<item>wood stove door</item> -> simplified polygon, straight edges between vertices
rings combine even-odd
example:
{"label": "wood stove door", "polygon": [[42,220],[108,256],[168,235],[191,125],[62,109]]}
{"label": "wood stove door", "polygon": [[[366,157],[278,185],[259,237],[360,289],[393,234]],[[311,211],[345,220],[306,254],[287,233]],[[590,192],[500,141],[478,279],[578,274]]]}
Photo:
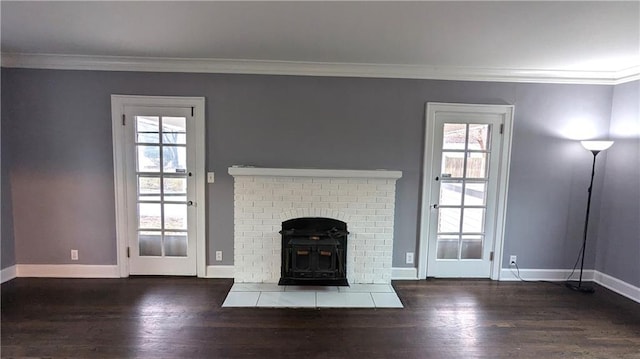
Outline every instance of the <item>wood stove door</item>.
{"label": "wood stove door", "polygon": [[337,265],[336,260],[337,255],[336,251],[335,246],[325,246],[319,245],[317,248],[317,277],[324,278],[332,278],[336,276]]}
{"label": "wood stove door", "polygon": [[292,248],[291,268],[292,276],[296,278],[313,278],[313,272],[312,268],[315,261],[314,254],[314,250],[313,246],[295,245]]}

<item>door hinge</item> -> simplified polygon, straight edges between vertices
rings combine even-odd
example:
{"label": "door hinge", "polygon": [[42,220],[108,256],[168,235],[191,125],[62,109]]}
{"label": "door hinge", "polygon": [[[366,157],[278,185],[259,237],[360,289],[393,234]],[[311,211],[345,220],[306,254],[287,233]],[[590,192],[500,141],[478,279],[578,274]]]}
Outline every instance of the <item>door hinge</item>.
{"label": "door hinge", "polygon": [[125,120],[125,114],[122,114],[122,124],[124,127],[126,123]]}
{"label": "door hinge", "polygon": [[127,247],[127,258],[130,258],[130,247]]}
{"label": "door hinge", "polygon": [[490,252],[489,260],[492,261],[494,260],[494,252],[492,252],[494,251]]}
{"label": "door hinge", "polygon": [[500,126],[499,133],[502,134],[503,134],[504,130],[504,124],[500,124]]}
{"label": "door hinge", "polygon": [[194,115],[194,106],[192,106],[191,109],[191,117],[195,116]]}

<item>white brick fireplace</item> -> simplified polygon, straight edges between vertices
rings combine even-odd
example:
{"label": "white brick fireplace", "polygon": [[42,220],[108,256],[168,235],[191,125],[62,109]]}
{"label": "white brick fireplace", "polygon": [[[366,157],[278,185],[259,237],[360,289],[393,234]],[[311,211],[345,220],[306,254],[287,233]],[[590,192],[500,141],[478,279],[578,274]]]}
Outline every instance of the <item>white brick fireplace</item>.
{"label": "white brick fireplace", "polygon": [[236,283],[278,283],[281,271],[281,225],[283,221],[301,217],[324,217],[337,219],[346,222],[350,233],[347,240],[347,278],[350,283],[390,283],[391,277],[394,228],[395,188],[396,180],[402,176],[401,171],[374,170],[350,170],[294,169],[246,167],[235,166],[229,168],[229,172],[234,178],[234,277]]}

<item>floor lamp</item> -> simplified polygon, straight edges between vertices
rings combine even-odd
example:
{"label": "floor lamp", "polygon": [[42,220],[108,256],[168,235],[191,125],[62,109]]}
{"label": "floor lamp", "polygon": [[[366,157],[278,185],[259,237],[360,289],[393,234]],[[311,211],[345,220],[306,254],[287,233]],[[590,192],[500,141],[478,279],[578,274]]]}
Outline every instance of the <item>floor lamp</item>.
{"label": "floor lamp", "polygon": [[613,141],[581,141],[582,146],[593,153],[593,160],[590,184],[588,190],[588,198],[586,210],[586,215],[584,228],[583,239],[581,254],[581,263],[579,280],[577,283],[573,282],[567,282],[566,285],[573,290],[585,293],[594,293],[594,288],[590,286],[585,286],[582,282],[583,276],[584,260],[585,256],[590,208],[591,202],[593,183],[595,172],[596,155],[602,151],[607,149],[613,145]]}

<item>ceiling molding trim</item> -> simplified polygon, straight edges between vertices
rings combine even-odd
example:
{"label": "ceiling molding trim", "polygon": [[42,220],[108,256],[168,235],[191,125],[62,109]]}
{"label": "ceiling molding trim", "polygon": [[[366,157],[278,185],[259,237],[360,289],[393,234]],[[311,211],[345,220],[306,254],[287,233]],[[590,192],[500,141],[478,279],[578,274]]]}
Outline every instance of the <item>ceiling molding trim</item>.
{"label": "ceiling molding trim", "polygon": [[633,67],[617,72],[616,76],[616,83],[614,84],[620,84],[637,80],[640,80],[640,65],[638,66]]}
{"label": "ceiling molding trim", "polygon": [[423,79],[446,80],[505,82],[588,84],[613,85],[640,79],[640,66],[617,72],[613,71],[592,71],[513,69],[466,68],[434,66],[386,64],[338,63],[279,61],[251,60],[166,58],[96,56],[49,54],[1,53],[1,67],[20,68],[76,70],[125,71],[160,72],[213,73],[316,76]]}

